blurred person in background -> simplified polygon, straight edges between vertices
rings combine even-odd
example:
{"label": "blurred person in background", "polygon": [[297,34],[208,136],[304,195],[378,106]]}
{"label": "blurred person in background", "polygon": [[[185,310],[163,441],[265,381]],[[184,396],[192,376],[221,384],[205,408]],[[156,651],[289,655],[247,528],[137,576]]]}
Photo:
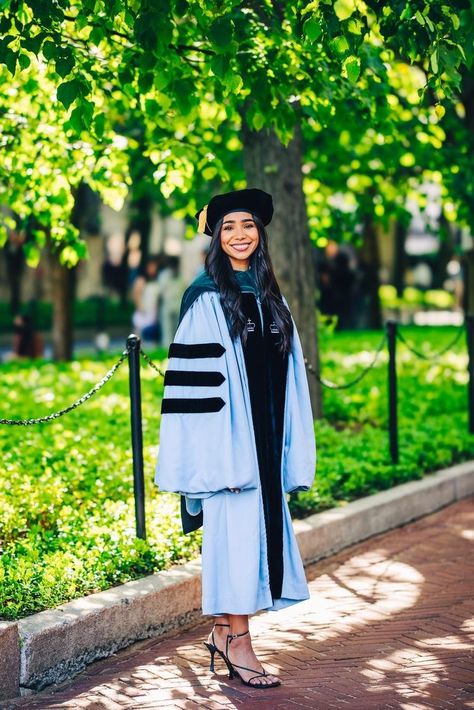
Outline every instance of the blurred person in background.
{"label": "blurred person in background", "polygon": [[145,265],[144,272],[135,279],[132,289],[132,299],[135,306],[135,310],[132,317],[133,326],[136,332],[142,339],[156,342],[160,342],[161,332],[161,327],[158,318],[158,304],[160,293],[160,285],[157,280],[160,263],[159,257],[154,256],[150,256],[147,260]]}
{"label": "blurred person in background", "polygon": [[185,285],[179,271],[180,262],[178,256],[168,256],[163,267],[159,272],[157,280],[159,288],[160,301],[159,308],[159,322],[161,326],[161,345],[166,348],[169,346],[173,339],[178,323],[181,301],[185,289]]}
{"label": "blurred person in background", "polygon": [[30,314],[18,314],[14,317],[13,324],[13,347],[11,352],[5,356],[5,361],[26,358],[34,359],[43,357],[44,351],[44,343],[42,338],[35,328],[33,318]]}

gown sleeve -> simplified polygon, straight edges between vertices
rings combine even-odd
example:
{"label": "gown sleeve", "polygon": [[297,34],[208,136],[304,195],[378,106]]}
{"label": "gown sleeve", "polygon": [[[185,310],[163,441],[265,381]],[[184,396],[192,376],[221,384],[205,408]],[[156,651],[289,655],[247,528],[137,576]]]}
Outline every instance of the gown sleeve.
{"label": "gown sleeve", "polygon": [[169,349],[169,359],[161,410],[160,439],[155,481],[161,490],[180,493],[188,499],[205,498],[217,492],[231,488],[250,489],[259,486],[258,464],[254,442],[249,397],[245,390],[248,386],[243,376],[239,350],[231,339],[217,293],[205,292],[198,296],[184,314]]}

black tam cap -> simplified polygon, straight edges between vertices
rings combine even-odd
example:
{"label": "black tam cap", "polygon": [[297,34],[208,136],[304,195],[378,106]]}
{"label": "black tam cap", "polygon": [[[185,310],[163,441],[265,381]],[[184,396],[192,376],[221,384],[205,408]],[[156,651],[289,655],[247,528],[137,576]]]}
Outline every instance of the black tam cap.
{"label": "black tam cap", "polygon": [[212,236],[216,225],[220,218],[233,211],[244,211],[249,212],[259,217],[264,225],[270,224],[273,214],[273,203],[271,195],[259,189],[251,188],[218,195],[213,197],[207,205],[197,212],[195,216],[198,221],[198,232]]}

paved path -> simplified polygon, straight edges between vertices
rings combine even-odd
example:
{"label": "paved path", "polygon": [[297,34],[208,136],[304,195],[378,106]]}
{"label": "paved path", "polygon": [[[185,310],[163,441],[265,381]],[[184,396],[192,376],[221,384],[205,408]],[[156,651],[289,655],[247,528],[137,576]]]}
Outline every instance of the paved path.
{"label": "paved path", "polygon": [[474,501],[463,501],[415,523],[364,542],[308,569],[312,599],[279,613],[262,614],[253,621],[257,649],[270,670],[280,674],[283,686],[265,691],[246,688],[238,680],[228,681],[221,663],[216,674],[209,673],[202,641],[209,625],[202,625],[166,639],[144,641],[95,664],[70,684],[14,703],[14,709],[86,708],[92,710],[203,708],[211,710],[268,710],[310,708],[321,710],[418,710],[474,708]]}

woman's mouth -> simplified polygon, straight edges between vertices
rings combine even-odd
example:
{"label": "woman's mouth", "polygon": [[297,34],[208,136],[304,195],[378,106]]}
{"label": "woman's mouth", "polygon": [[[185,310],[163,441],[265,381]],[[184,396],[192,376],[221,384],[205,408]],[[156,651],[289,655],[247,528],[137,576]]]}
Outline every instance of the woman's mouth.
{"label": "woman's mouth", "polygon": [[246,250],[250,245],[250,243],[244,243],[240,244],[239,242],[239,244],[235,244],[231,245],[233,249],[238,250],[236,251],[242,252]]}

